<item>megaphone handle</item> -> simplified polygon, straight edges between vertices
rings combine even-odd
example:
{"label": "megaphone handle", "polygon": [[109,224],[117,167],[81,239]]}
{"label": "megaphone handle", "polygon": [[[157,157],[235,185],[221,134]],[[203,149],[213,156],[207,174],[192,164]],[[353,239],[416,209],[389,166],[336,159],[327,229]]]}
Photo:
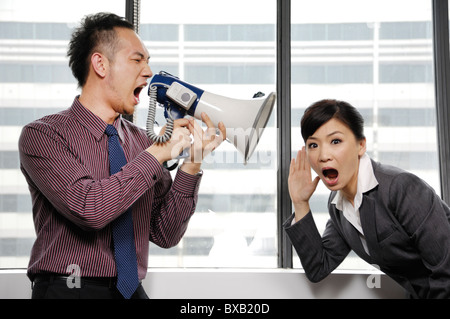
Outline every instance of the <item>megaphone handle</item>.
{"label": "megaphone handle", "polygon": [[[164,115],[167,121],[173,120],[177,119],[182,118],[186,115],[186,111],[184,110],[179,109],[175,108],[172,108],[170,102],[169,104],[165,106],[165,108]],[[186,158],[190,156],[188,147],[187,149],[186,147],[176,158],[177,159],[182,159]]]}

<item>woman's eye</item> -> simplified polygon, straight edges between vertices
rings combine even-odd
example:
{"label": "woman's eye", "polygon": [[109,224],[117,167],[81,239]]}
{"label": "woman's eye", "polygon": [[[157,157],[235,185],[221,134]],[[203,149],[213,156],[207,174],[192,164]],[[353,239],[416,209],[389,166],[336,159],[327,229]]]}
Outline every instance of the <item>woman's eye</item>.
{"label": "woman's eye", "polygon": [[315,143],[312,143],[308,144],[308,146],[309,150],[310,149],[318,147],[317,146],[317,144]]}
{"label": "woman's eye", "polygon": [[342,141],[339,139],[333,139],[331,143],[332,144],[338,144]]}

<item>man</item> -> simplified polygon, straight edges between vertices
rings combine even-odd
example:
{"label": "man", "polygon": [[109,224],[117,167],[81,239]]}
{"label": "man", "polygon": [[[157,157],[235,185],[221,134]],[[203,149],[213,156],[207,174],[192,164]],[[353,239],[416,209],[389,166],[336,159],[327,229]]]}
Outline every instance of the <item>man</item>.
{"label": "man", "polygon": [[[195,120],[176,119],[172,139],[164,144],[151,143],[144,130],[123,119],[121,114],[132,114],[139,101],[139,94],[153,74],[149,66],[149,53],[129,22],[113,14],[100,13],[85,18],[73,34],[68,49],[69,64],[81,90],[70,108],[57,114],[50,115],[26,125],[23,129],[19,142],[21,169],[28,183],[33,203],[33,215],[37,237],[32,250],[27,274],[33,283],[32,298],[148,298],[139,282],[146,276],[149,240],[164,248],[175,246],[184,234],[190,217],[195,210],[201,174],[201,160],[212,150],[219,146],[226,134],[223,123],[219,124],[220,136],[215,135],[216,129],[205,113],[202,118],[208,127],[205,133]],[[173,180],[162,164],[176,157],[184,148],[190,148],[192,155],[179,168]],[[126,163],[115,172],[109,170],[116,166],[119,153],[124,154]],[[121,220],[128,220],[128,230],[116,235]],[[123,251],[118,242],[127,241],[131,244]],[[122,265],[122,251],[130,257]]]}

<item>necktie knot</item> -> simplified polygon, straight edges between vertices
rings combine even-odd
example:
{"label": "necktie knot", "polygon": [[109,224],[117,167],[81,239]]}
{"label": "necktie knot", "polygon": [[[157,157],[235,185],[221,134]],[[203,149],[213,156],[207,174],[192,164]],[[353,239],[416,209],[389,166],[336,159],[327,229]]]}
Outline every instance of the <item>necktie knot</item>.
{"label": "necktie knot", "polygon": [[116,135],[118,135],[118,133],[114,126],[109,124],[108,124],[105,130],[105,132],[108,136],[109,137]]}

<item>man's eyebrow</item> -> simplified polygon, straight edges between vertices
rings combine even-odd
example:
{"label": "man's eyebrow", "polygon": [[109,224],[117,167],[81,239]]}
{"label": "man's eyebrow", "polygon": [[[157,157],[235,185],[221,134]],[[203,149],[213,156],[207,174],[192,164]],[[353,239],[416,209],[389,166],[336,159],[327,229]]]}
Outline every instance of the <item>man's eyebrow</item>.
{"label": "man's eyebrow", "polygon": [[150,57],[149,55],[147,59],[146,56],[142,53],[138,51],[137,51],[133,53],[135,54],[133,55],[137,55],[140,56],[141,59],[144,59],[149,60],[150,58]]}

